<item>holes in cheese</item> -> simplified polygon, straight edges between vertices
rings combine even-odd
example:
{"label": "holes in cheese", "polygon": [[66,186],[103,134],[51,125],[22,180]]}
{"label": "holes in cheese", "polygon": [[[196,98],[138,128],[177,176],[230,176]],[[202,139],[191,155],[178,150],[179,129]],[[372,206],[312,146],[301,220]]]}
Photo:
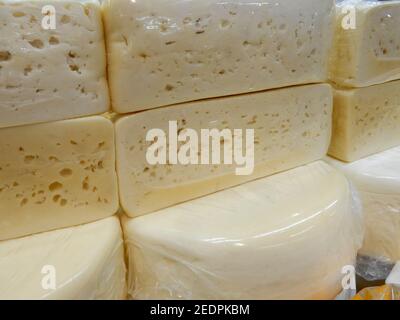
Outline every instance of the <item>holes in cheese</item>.
{"label": "holes in cheese", "polygon": [[110,120],[98,116],[85,118],[9,128],[0,129],[0,209],[0,240],[12,238],[88,222],[110,216],[116,212],[118,207],[117,183],[115,168],[115,153],[113,125]]}

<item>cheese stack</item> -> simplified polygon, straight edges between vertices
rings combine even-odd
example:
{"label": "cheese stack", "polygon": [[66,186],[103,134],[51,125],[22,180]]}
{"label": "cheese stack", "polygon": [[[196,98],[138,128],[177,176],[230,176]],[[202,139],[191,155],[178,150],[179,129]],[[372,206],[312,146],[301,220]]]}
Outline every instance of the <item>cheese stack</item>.
{"label": "cheese stack", "polygon": [[334,91],[333,136],[329,154],[334,157],[343,161],[351,162],[381,151],[400,145],[400,81],[393,81],[400,79],[400,35],[398,31],[400,27],[400,1],[357,1],[352,0],[339,2],[337,8],[335,44],[331,64],[330,78],[337,85]]}
{"label": "cheese stack", "polygon": [[[361,258],[360,273],[366,278],[372,280],[385,278],[385,274],[390,268],[386,271],[385,264],[391,265],[400,260],[400,147],[397,147],[371,156],[352,163],[345,163],[331,158],[327,160],[333,165],[345,173],[354,184],[358,190],[361,197],[366,229],[364,243],[360,252]],[[362,261],[372,262],[373,264]]]}
{"label": "cheese stack", "polygon": [[342,174],[325,163],[319,161],[314,163],[236,187],[134,219],[124,219],[123,224],[127,244],[129,267],[128,289],[130,296],[136,299],[333,299],[342,289],[342,267],[354,264],[362,238],[360,216],[353,208],[353,201],[349,184]]}

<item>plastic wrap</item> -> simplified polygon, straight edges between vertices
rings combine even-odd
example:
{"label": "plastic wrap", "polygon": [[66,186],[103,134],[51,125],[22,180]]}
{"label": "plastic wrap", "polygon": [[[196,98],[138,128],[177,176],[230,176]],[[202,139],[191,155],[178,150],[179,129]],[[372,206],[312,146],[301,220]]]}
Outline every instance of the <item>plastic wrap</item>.
{"label": "plastic wrap", "polygon": [[362,276],[369,281],[381,279],[385,279],[392,264],[400,259],[400,146],[352,163],[345,163],[329,158],[328,161],[341,170],[350,178],[359,192],[362,203],[366,232],[363,246],[360,253],[358,272]]}
{"label": "plastic wrap", "polygon": [[347,1],[339,1],[337,4],[335,42],[330,70],[330,79],[341,86],[348,87],[364,87],[393,80],[400,79],[400,34],[398,31],[400,28],[400,1],[372,1],[351,0]]}
{"label": "plastic wrap", "polygon": [[360,213],[355,210],[349,184],[345,177],[327,164],[321,161],[224,191],[135,219],[124,219],[123,223],[129,262],[128,291],[133,299],[333,299],[342,291],[343,267],[354,264],[357,251],[362,243],[362,226]]}
{"label": "plastic wrap", "polygon": [[[0,32],[0,128],[4,127],[67,119],[97,114],[107,111],[109,107],[109,97],[106,76],[106,58],[101,9],[98,1],[92,0],[73,1],[45,0],[24,1],[20,0],[3,0],[0,4],[0,20],[2,24]],[[46,10],[49,14],[46,18],[41,10]]]}
{"label": "plastic wrap", "polygon": [[187,101],[250,92],[299,84],[325,82],[328,77],[328,67],[329,51],[332,45],[334,10],[334,0],[276,0],[272,2],[257,0],[230,0],[226,1],[210,0],[108,0],[103,3],[107,36],[109,81],[114,110],[120,113],[132,112]]}
{"label": "plastic wrap", "polygon": [[58,230],[18,239],[0,242],[0,299],[96,299],[124,299],[126,295],[126,274],[124,258],[124,249],[121,230],[118,218],[113,217],[81,226]]}

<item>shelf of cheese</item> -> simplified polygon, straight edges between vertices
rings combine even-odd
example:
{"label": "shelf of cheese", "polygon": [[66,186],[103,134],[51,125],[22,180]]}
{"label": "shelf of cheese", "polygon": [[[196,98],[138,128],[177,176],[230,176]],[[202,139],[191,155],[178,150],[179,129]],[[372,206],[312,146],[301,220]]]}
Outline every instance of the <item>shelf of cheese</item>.
{"label": "shelf of cheese", "polygon": [[115,166],[115,153],[113,125],[111,121],[100,116],[24,126],[0,129],[0,240],[8,239],[59,228],[72,226],[93,221],[113,215],[118,209],[118,201],[117,180]]}
{"label": "shelf of cheese", "polygon": [[[19,125],[67,119],[103,113],[109,109],[109,97],[106,76],[106,58],[101,11],[98,1],[92,0],[73,1],[41,0],[30,1],[18,0],[1,0],[0,5],[0,128]],[[48,28],[45,12],[51,12],[48,16],[49,20],[55,19],[55,29],[44,29],[43,22]]]}
{"label": "shelf of cheese", "polygon": [[55,300],[68,299],[124,299],[126,295],[126,270],[124,262],[124,249],[121,228],[118,218],[112,217],[85,225],[43,233],[23,238],[0,242],[0,299],[51,299]]}
{"label": "shelf of cheese", "polygon": [[337,3],[337,7],[335,39],[331,64],[330,78],[337,84],[344,87],[364,87],[389,81],[400,79],[400,33],[398,32],[400,27],[400,1],[374,1],[346,0]]}
{"label": "shelf of cheese", "polygon": [[349,184],[343,174],[321,161],[223,191],[144,216],[133,219],[124,218],[123,225],[129,261],[128,291],[131,297],[137,299],[333,299],[342,289],[342,268],[347,265],[353,265],[362,240],[361,216],[355,208]]}
{"label": "shelf of cheese", "polygon": [[328,65],[329,53],[332,43],[334,19],[334,0],[277,0],[270,2],[255,0],[230,0],[221,2],[217,0],[180,0],[176,1],[160,0],[105,0],[103,4],[105,26],[107,37],[109,79],[113,109],[120,114],[206,98],[230,95],[301,84],[326,82],[328,77]]}

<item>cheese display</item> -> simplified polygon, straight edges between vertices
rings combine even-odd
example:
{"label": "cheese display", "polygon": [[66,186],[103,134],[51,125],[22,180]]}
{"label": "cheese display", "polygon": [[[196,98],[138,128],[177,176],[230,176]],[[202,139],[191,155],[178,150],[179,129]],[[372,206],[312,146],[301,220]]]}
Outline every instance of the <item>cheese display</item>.
{"label": "cheese display", "polygon": [[329,52],[332,45],[334,22],[334,0],[277,0],[270,2],[255,0],[230,0],[221,2],[216,0],[181,0],[177,1],[161,0],[104,0],[103,5],[107,37],[109,78],[113,109],[120,114],[206,98],[250,92],[299,84],[325,82],[328,77]]}
{"label": "cheese display", "polygon": [[335,160],[331,158],[326,159],[331,163],[345,173],[355,185],[361,197],[366,227],[364,243],[362,248],[360,254],[387,261],[394,263],[400,259],[400,146],[349,164]]}
{"label": "cheese display", "polygon": [[88,222],[111,216],[118,210],[117,179],[115,169],[115,151],[113,126],[111,121],[99,116],[68,120],[48,123],[0,129],[0,240],[8,239]]}
{"label": "cheese display", "polygon": [[1,0],[0,8],[0,128],[28,124],[73,118],[81,116],[99,114],[109,109],[109,99],[106,75],[106,64],[105,47],[101,14],[99,3],[93,0],[79,1],[37,0],[33,1],[11,0]]}
{"label": "cheese display", "polygon": [[400,79],[400,27],[400,1],[375,1],[345,0],[337,3],[337,17],[334,48],[332,56],[330,78],[336,83],[341,86],[348,87],[363,87],[381,83],[392,80]]}
{"label": "cheese display", "polygon": [[82,226],[69,228],[44,233],[23,238],[0,242],[0,299],[65,299],[69,300],[82,299],[124,299],[126,295],[126,284],[125,279],[126,271],[124,261],[124,249],[121,230],[118,218],[112,217]]}
{"label": "cheese display", "polygon": [[[296,167],[323,158],[328,150],[331,132],[332,96],[330,85],[325,84],[287,88],[265,92],[201,101],[147,111],[119,118],[116,122],[117,169],[119,178],[121,204],[127,214],[132,217],[153,211],[261,177]],[[154,161],[148,156],[154,154],[158,159]],[[212,132],[204,133],[206,129],[215,130],[212,136]]]}
{"label": "cheese display", "polygon": [[333,132],[331,145],[329,150],[329,154],[338,159],[349,162],[354,161],[378,152],[400,145],[400,81],[395,81],[365,88],[351,89],[347,90],[343,89],[334,90],[333,127]]}
{"label": "cheese display", "polygon": [[340,172],[321,161],[220,192],[144,216],[133,219],[124,218],[123,223],[129,263],[128,292],[131,298],[138,299],[333,299],[342,289],[342,268],[353,264],[362,239],[361,217],[354,204],[349,183]]}

